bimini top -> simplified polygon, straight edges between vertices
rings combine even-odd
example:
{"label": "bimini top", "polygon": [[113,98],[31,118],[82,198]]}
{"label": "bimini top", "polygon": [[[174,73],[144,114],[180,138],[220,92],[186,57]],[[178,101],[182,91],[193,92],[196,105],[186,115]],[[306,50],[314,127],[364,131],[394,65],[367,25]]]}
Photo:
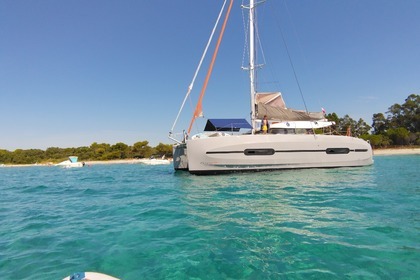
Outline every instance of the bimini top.
{"label": "bimini top", "polygon": [[252,129],[252,126],[244,119],[208,119],[208,120],[204,129],[204,131],[229,131],[238,132],[241,128],[248,129]]}

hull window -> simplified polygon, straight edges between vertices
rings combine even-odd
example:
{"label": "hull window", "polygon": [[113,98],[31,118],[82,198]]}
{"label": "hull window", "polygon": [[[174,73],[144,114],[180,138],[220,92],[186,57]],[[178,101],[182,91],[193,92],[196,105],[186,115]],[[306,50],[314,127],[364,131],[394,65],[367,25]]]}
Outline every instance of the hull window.
{"label": "hull window", "polygon": [[326,151],[327,154],[348,154],[350,151],[350,149],[348,148],[327,148]]}
{"label": "hull window", "polygon": [[244,152],[245,155],[249,156],[253,156],[270,155],[274,155],[275,151],[274,149],[245,149]]}

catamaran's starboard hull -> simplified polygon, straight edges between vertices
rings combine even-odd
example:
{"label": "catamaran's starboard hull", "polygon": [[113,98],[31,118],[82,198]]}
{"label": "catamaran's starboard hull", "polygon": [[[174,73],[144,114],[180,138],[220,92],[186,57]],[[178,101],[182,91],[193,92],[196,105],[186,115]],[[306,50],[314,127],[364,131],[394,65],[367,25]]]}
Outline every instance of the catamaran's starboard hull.
{"label": "catamaran's starboard hull", "polygon": [[188,140],[186,144],[188,167],[189,172],[193,174],[214,174],[232,172],[257,171],[288,169],[317,168],[351,167],[371,165],[373,162],[371,146],[364,140],[352,137],[324,135],[269,135],[240,135],[197,138]]}

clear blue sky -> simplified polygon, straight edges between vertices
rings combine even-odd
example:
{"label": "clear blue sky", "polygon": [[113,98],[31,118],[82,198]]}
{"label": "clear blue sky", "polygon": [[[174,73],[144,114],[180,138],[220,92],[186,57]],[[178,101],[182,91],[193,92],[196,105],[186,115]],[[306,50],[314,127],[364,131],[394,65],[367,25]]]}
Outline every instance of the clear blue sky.
{"label": "clear blue sky", "polygon": [[[147,139],[153,147],[159,143],[173,143],[167,137],[197,65],[223,0],[137,1],[84,0],[60,1],[53,0],[33,1],[0,0],[0,149],[67,147],[89,146],[93,142],[114,144],[120,141],[129,145]],[[393,0],[316,1],[302,0],[272,0],[259,10],[261,39],[264,45],[267,65],[261,72],[260,90],[281,90],[288,106],[299,109],[304,108],[283,44],[269,45],[271,38],[278,37],[281,25],[309,111],[319,111],[322,106],[329,112],[335,112],[341,117],[348,113],[355,120],[362,118],[370,124],[373,113],[384,112],[395,103],[402,104],[410,93],[420,94],[420,1],[414,0],[397,1]],[[234,117],[249,118],[249,94],[247,73],[241,70],[244,35],[240,5],[242,1],[236,1],[204,101],[205,117]],[[181,131],[189,122],[193,107],[188,102],[176,131]],[[206,71],[205,67],[195,85],[192,100],[194,106],[201,87],[201,81]],[[265,21],[273,15],[281,16],[277,22]]]}

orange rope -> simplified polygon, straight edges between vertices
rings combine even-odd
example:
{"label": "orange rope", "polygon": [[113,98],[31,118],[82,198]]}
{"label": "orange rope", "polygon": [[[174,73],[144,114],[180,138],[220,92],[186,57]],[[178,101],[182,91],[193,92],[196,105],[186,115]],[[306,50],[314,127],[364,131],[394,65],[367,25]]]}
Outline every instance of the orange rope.
{"label": "orange rope", "polygon": [[220,44],[224,33],[225,29],[234,0],[231,0],[223,23],[215,49],[213,55],[207,74],[202,88],[200,94],[199,99],[196,106],[195,111],[189,126],[188,130],[188,134],[190,134],[191,129],[194,122],[197,117],[199,117],[202,112],[202,102],[212,71],[217,55]]}

